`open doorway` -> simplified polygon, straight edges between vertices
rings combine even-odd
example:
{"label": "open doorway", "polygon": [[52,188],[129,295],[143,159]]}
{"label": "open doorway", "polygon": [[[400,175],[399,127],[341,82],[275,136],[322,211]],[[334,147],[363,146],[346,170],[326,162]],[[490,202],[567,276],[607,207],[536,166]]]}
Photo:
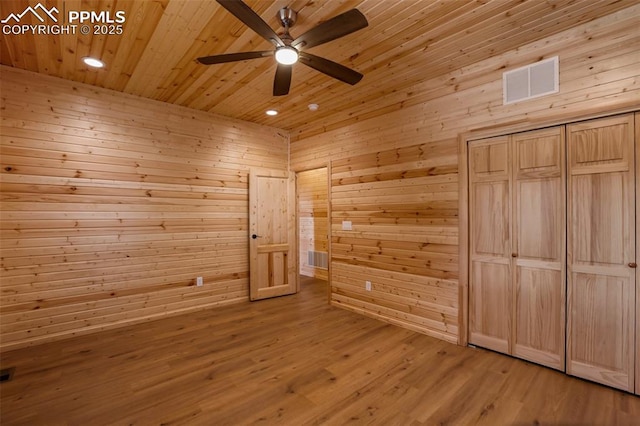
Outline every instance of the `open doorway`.
{"label": "open doorway", "polygon": [[[301,276],[328,281],[329,252],[328,189],[327,167],[311,170],[298,172],[296,182],[298,225],[299,269]],[[301,280],[302,285],[309,280]]]}

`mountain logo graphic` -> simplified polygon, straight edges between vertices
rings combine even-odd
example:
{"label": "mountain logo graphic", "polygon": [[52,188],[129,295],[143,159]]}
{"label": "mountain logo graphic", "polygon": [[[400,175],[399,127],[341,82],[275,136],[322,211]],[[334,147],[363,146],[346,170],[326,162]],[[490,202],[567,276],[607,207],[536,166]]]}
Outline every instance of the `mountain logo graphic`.
{"label": "mountain logo graphic", "polygon": [[44,23],[45,21],[43,15],[48,17],[52,20],[57,23],[58,22],[57,15],[60,11],[55,7],[53,7],[49,10],[39,2],[35,7],[28,6],[22,13],[17,14],[13,13],[9,14],[6,18],[0,21],[3,24],[8,24],[12,19],[15,23],[19,23],[22,18],[28,13],[30,13],[37,18],[40,22]]}

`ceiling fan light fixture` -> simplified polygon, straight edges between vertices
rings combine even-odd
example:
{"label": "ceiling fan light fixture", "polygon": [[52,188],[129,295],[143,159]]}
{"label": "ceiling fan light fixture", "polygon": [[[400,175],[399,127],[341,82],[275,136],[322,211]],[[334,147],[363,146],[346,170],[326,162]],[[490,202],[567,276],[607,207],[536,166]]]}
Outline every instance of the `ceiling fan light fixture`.
{"label": "ceiling fan light fixture", "polygon": [[275,58],[277,62],[283,65],[291,65],[297,62],[299,57],[298,52],[296,49],[290,46],[285,46],[277,49],[275,53]]}

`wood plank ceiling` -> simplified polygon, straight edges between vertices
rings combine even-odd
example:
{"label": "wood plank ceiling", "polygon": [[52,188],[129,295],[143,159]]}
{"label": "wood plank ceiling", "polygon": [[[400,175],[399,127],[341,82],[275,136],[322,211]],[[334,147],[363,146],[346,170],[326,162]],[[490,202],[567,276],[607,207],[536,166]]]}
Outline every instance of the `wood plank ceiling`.
{"label": "wood plank ceiling", "polygon": [[[450,72],[635,4],[638,0],[328,0],[246,0],[247,4],[277,31],[281,29],[275,15],[280,8],[288,6],[299,12],[297,23],[291,32],[294,38],[321,22],[352,8],[358,8],[368,19],[369,27],[324,45],[312,48],[310,52],[343,64],[365,74],[364,80],[353,87],[326,76],[301,64],[295,64],[290,95],[280,97],[271,96],[276,61],[271,57],[230,64],[205,66],[194,61],[197,57],[215,54],[272,49],[270,44],[245,26],[213,0],[40,0],[43,5],[64,10],[126,12],[122,35],[31,35],[3,34],[0,51],[2,64],[262,124],[292,130],[294,139],[356,120],[399,109],[425,100],[413,95],[414,88],[424,81],[436,79]],[[33,0],[1,0],[0,8],[1,19],[39,3]],[[90,69],[80,61],[85,56],[98,57],[107,64],[103,70]],[[264,112],[271,107],[281,111],[277,117],[267,117]],[[320,104],[319,110],[311,113],[306,106],[311,103]],[[457,84],[448,80],[442,84]]]}

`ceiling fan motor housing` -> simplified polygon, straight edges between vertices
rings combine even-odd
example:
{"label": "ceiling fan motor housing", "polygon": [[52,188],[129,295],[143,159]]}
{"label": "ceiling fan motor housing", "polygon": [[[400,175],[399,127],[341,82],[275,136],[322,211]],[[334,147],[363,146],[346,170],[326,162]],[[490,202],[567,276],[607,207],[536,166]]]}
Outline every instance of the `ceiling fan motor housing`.
{"label": "ceiling fan motor housing", "polygon": [[279,10],[276,16],[279,20],[281,24],[285,29],[287,33],[289,28],[293,27],[296,22],[297,16],[297,12],[294,10],[286,7]]}

